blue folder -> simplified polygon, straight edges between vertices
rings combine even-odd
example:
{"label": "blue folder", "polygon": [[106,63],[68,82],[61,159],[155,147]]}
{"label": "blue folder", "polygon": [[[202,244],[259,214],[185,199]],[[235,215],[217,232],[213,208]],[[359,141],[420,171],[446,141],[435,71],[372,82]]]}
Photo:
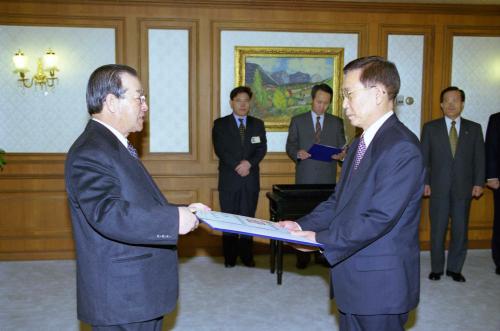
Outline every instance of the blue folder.
{"label": "blue folder", "polygon": [[328,162],[332,162],[334,160],[330,157],[333,155],[338,154],[342,152],[342,148],[334,147],[326,145],[318,144],[314,144],[308,151],[309,154],[311,154],[311,159]]}

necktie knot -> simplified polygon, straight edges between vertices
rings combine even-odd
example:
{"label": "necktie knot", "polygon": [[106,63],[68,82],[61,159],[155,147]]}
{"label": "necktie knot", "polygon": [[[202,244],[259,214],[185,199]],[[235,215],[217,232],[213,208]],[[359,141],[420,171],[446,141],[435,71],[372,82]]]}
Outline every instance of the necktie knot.
{"label": "necktie knot", "polygon": [[354,162],[354,170],[357,170],[362,159],[366,151],[366,145],[364,139],[364,135],[361,135],[356,154]]}
{"label": "necktie knot", "polygon": [[134,147],[130,142],[131,141],[127,141],[127,149],[132,156],[136,159],[138,159],[138,155],[137,151]]}

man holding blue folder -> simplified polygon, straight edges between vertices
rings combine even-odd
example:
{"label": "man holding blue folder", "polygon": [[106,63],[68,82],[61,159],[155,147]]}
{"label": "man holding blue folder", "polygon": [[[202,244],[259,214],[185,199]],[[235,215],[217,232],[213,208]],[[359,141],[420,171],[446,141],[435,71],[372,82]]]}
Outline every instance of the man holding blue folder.
{"label": "man holding blue folder", "polygon": [[[311,157],[309,151],[313,145],[316,147],[327,147],[325,145],[336,147],[342,147],[345,143],[345,139],[344,128],[342,119],[327,112],[332,100],[333,94],[331,87],[326,84],[320,84],[313,86],[311,93],[312,98],[311,111],[301,114],[295,116],[291,119],[286,146],[286,151],[289,156],[296,164],[295,184],[336,184],[337,161],[343,155],[333,155],[329,161],[322,161]],[[303,270],[309,263],[311,254],[298,251],[296,267]],[[316,262],[323,262],[320,256],[316,256]]]}

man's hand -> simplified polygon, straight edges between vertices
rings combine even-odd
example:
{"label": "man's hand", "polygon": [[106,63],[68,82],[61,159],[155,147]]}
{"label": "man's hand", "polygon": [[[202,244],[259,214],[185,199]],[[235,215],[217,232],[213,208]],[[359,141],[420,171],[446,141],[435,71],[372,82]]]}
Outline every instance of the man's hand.
{"label": "man's hand", "polygon": [[242,160],[236,167],[235,170],[241,177],[245,177],[249,174],[251,166],[250,162],[246,160]]}
{"label": "man's hand", "polygon": [[179,213],[179,234],[182,235],[186,234],[196,229],[197,228],[199,223],[197,217],[192,213],[188,207],[178,207]]}
{"label": "man's hand", "polygon": [[498,178],[493,178],[495,179],[488,179],[486,185],[490,188],[496,190],[500,187],[500,182]]}
{"label": "man's hand", "polygon": [[297,158],[301,160],[303,160],[307,159],[311,157],[311,154],[310,154],[306,151],[302,149],[300,149],[297,153]]}
{"label": "man's hand", "polygon": [[346,149],[343,149],[341,153],[335,154],[331,156],[332,159],[337,160],[343,160],[345,158],[347,151]]}
{"label": "man's hand", "polygon": [[425,185],[424,187],[424,191],[423,196],[425,197],[429,197],[431,194],[431,189],[430,185]]}
{"label": "man's hand", "polygon": [[[291,232],[292,235],[304,238],[314,242],[316,242],[316,233],[312,231],[306,231],[296,230]],[[313,246],[302,245],[298,244],[292,244],[291,246],[300,251],[305,252],[310,252],[318,250],[318,248]]]}
{"label": "man's hand", "polygon": [[300,226],[296,222],[287,220],[283,221],[279,221],[278,224],[278,225],[290,231],[298,231],[302,230]]}
{"label": "man's hand", "polygon": [[193,213],[194,213],[197,211],[211,211],[211,208],[201,203],[191,203],[188,207],[189,210]]}
{"label": "man's hand", "polygon": [[477,198],[479,198],[483,193],[483,187],[481,186],[476,186],[478,185],[474,186],[473,185],[472,193],[472,197]]}

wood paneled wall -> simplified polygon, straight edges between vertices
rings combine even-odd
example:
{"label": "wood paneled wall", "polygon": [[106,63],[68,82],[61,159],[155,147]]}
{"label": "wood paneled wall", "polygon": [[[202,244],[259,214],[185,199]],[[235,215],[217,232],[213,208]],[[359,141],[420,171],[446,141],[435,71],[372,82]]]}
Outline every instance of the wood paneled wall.
{"label": "wood paneled wall", "polygon": [[[115,29],[117,62],[125,63],[138,68],[147,91],[148,74],[147,33],[148,28],[181,28],[190,30],[190,152],[181,154],[148,154],[148,128],[131,138],[140,149],[143,161],[168,199],[175,203],[203,202],[218,210],[217,183],[217,162],[210,139],[213,120],[219,117],[219,78],[220,32],[225,30],[321,32],[357,33],[359,37],[358,53],[362,55],[387,54],[387,34],[419,34],[425,37],[425,63],[422,122],[440,117],[439,92],[450,83],[452,40],[454,35],[500,36],[500,6],[421,5],[348,3],[315,0],[241,1],[222,0],[206,1],[56,1],[0,1],[0,24],[15,25],[110,27]],[[71,258],[74,254],[69,215],[64,187],[63,165],[65,154],[7,154],[9,164],[0,175],[0,260]],[[293,183],[294,166],[284,153],[268,153],[261,167],[261,188],[257,216],[263,218],[269,217],[265,193],[275,183]],[[469,231],[470,247],[488,247],[493,216],[491,191],[487,190],[481,199],[473,201]],[[221,255],[220,237],[203,228],[179,240],[179,253],[184,256],[210,254]],[[424,200],[421,227],[422,248],[428,248],[429,235],[428,202]],[[257,249],[262,252],[266,250],[265,241]]]}

